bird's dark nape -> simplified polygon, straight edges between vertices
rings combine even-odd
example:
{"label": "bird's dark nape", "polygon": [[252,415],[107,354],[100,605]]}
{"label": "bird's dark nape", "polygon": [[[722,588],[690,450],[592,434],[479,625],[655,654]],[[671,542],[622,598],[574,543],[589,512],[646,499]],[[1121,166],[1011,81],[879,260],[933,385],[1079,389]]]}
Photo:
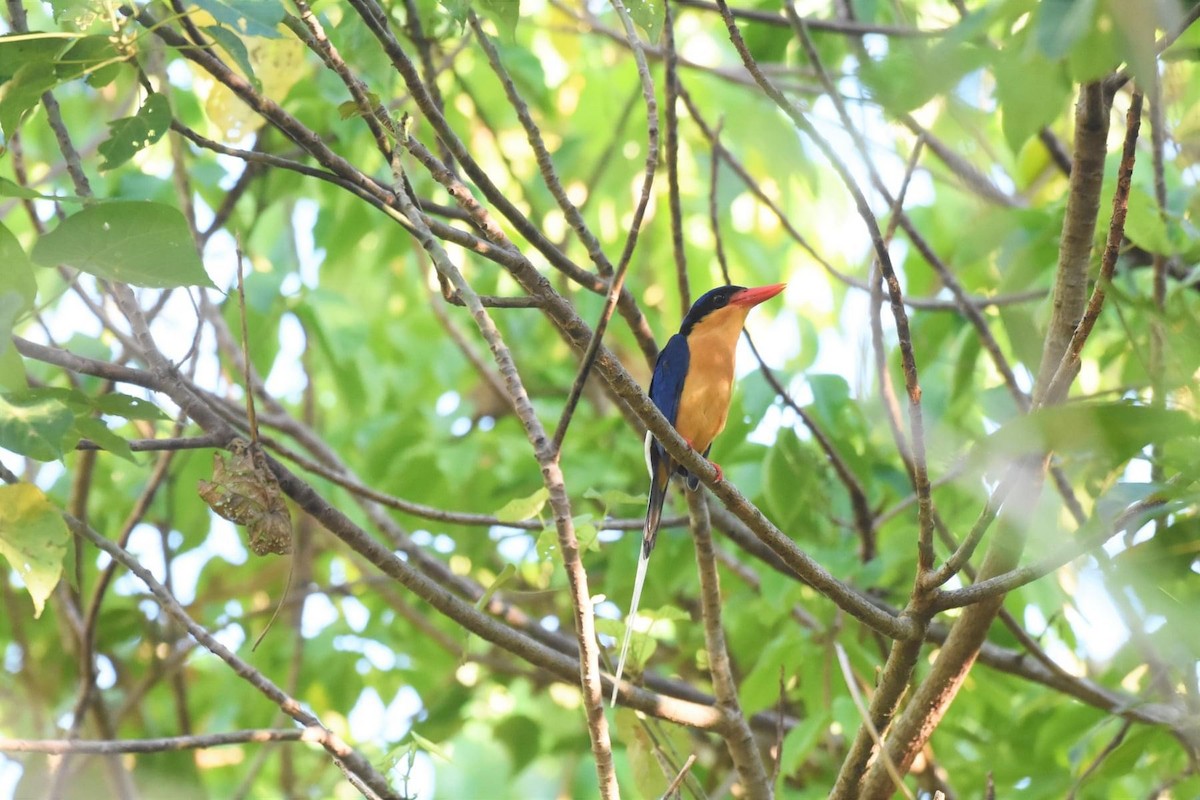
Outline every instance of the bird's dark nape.
{"label": "bird's dark nape", "polygon": [[681,323],[680,334],[686,337],[695,324],[714,311],[727,306],[734,295],[745,290],[745,287],[734,285],[727,285],[710,290],[695,301]]}

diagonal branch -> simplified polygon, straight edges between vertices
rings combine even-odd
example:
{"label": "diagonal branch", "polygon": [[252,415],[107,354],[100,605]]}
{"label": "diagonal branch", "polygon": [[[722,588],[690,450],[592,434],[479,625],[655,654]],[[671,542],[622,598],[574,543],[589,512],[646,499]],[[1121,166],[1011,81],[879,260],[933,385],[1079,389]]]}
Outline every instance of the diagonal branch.
{"label": "diagonal branch", "polygon": [[73,532],[101,549],[135,575],[145,584],[165,611],[187,629],[189,634],[211,652],[227,663],[239,677],[248,682],[295,720],[307,728],[314,729],[313,739],[319,742],[352,782],[364,784],[381,798],[399,799],[384,776],[373,767],[368,760],[326,727],[294,698],[284,692],[259,671],[240,658],[190,617],[183,607],[160,582],[127,551],[68,515],[65,520]]}

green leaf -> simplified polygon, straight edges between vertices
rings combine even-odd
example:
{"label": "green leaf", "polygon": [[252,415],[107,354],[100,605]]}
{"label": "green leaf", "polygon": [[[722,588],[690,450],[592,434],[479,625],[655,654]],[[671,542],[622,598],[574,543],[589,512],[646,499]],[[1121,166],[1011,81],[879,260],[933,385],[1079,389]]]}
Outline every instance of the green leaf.
{"label": "green leaf", "polygon": [[75,421],[74,428],[81,438],[87,438],[94,442],[105,450],[130,462],[136,464],[140,463],[131,449],[127,440],[113,432],[102,420],[86,415],[77,415]]}
{"label": "green leaf", "polygon": [[860,70],[861,79],[874,97],[889,110],[895,113],[906,113],[921,106],[937,95],[948,93],[967,75],[995,58],[994,51],[986,52],[968,43],[955,43],[948,40],[934,45],[922,40],[893,40],[889,44],[886,55],[881,60],[865,60]]}
{"label": "green leaf", "polygon": [[25,366],[22,357],[14,347],[6,347],[0,350],[0,390],[22,391],[28,388],[28,382],[25,372]]}
{"label": "green leaf", "polygon": [[0,196],[13,197],[25,199],[42,199],[56,201],[83,202],[84,198],[71,195],[46,195],[20,185],[6,178],[0,177]]}
{"label": "green leaf", "polygon": [[166,132],[170,126],[171,114],[168,102],[164,94],[154,93],[149,95],[135,116],[117,119],[109,122],[110,132],[109,138],[97,147],[105,160],[100,165],[101,171],[111,169],[129,160],[140,150],[158,141]]}
{"label": "green leaf", "polygon": [[1122,60],[1117,32],[1111,14],[1103,12],[1094,19],[1093,23],[1082,39],[1071,49],[1067,59],[1071,78],[1075,83],[1084,83],[1098,80],[1115,70]]}
{"label": "green leaf", "polygon": [[250,57],[249,52],[242,38],[229,29],[218,25],[202,27],[203,31],[217,42],[234,60],[243,73],[252,83],[257,90],[261,90],[261,82],[256,75]]}
{"label": "green leaf", "polygon": [[674,753],[682,760],[693,748],[686,728],[666,722],[660,727],[655,727],[653,737],[647,730],[647,726],[640,721],[638,713],[629,708],[619,708],[614,715],[614,725],[617,740],[624,745],[636,790],[635,796],[653,798],[662,796],[674,775],[668,776],[660,760],[660,753]]}
{"label": "green leaf", "polygon": [[1122,54],[1136,82],[1143,86],[1149,86],[1156,77],[1156,52],[1155,33],[1156,27],[1171,29],[1175,27],[1172,23],[1165,4],[1161,4],[1156,0],[1108,0],[1107,5],[1114,19],[1117,38]]}
{"label": "green leaf", "polygon": [[742,682],[739,691],[739,695],[743,709],[749,715],[770,707],[779,701],[780,672],[782,668],[785,681],[793,674],[796,661],[802,657],[802,642],[795,637],[779,636],[767,643],[759,651],[751,669]]}
{"label": "green leaf", "polygon": [[1155,199],[1141,187],[1132,187],[1129,197],[1125,231],[1130,240],[1147,251],[1167,255],[1180,255],[1188,251],[1193,245],[1192,240],[1182,228],[1178,216],[1168,209],[1161,215]]}
{"label": "green leaf", "polygon": [[515,522],[534,518],[538,516],[548,499],[548,490],[544,486],[527,497],[512,499],[494,513],[497,518],[505,522]]}
{"label": "green leaf", "polygon": [[528,48],[516,43],[497,41],[496,45],[501,59],[519,93],[530,103],[545,112],[551,112],[553,108],[553,96],[547,85],[545,67],[540,57]]}
{"label": "green leaf", "polygon": [[495,593],[516,574],[516,568],[514,564],[510,562],[505,564],[501,572],[491,583],[485,590],[475,604],[476,609],[484,609],[490,602]]}
{"label": "green leaf", "polygon": [[66,554],[69,531],[60,513],[36,486],[26,483],[0,486],[0,552],[21,577],[34,603],[35,617],[41,617],[45,602],[61,578],[63,561]]}
{"label": "green leaf", "polygon": [[[357,101],[353,100],[349,100],[338,105],[339,117],[344,120],[352,118],[365,116]],[[372,110],[378,107],[380,103],[380,97],[373,92],[367,92],[366,97],[368,104]]]}
{"label": "green leaf", "polygon": [[609,489],[602,492],[590,487],[584,493],[584,498],[598,501],[606,511],[614,506],[627,505],[640,506],[646,504],[646,497],[642,495],[636,495],[616,489]]}
{"label": "green leaf", "polygon": [[26,311],[33,307],[37,289],[31,264],[15,235],[0,222],[0,262],[4,267],[0,272],[0,353],[4,352],[11,344],[11,335],[16,321]]}
{"label": "green leaf", "polygon": [[449,754],[441,747],[437,744],[421,736],[414,729],[410,734],[415,743],[423,750],[449,763],[454,763]]}
{"label": "green leaf", "polygon": [[503,41],[511,43],[515,38],[515,32],[520,16],[520,0],[473,0],[478,10],[493,20]]}
{"label": "green leaf", "polygon": [[439,4],[446,10],[451,20],[459,26],[460,30],[465,26],[468,12],[470,11],[470,0],[439,0]]}
{"label": "green leaf", "polygon": [[1007,51],[995,63],[996,95],[1001,107],[1001,122],[1004,135],[1013,153],[1019,153],[1024,142],[1063,113],[1072,89],[1062,64],[1052,62],[1038,55],[1028,57]]}
{"label": "green leaf", "polygon": [[213,286],[197,255],[186,220],[177,208],[159,203],[135,201],[112,201],[91,206],[63,220],[56,229],[42,236],[33,249],[32,261],[44,266],[67,265],[101,278],[152,288],[168,288],[184,286]]}
{"label": "green leaf", "polygon": [[655,745],[649,739],[640,722],[636,713],[631,709],[619,708],[615,715],[614,726],[617,740],[624,744],[627,759],[630,765],[635,786],[642,797],[659,797],[668,786],[668,780],[664,775],[655,758]]}
{"label": "green leaf", "polygon": [[653,44],[657,42],[665,25],[665,4],[667,0],[627,0],[626,7],[633,22],[645,31],[648,41]]}
{"label": "green leaf", "polygon": [[844,409],[851,401],[851,395],[849,383],[843,376],[834,374],[810,374],[806,378],[813,395],[812,407],[816,412],[820,419],[828,423],[834,423],[841,417]]}
{"label": "green leaf", "polygon": [[79,390],[62,387],[38,387],[20,395],[26,402],[52,400],[62,404],[77,414],[96,412],[128,419],[155,420],[170,420],[169,416],[151,402],[135,397],[115,392],[91,396]]}
{"label": "green leaf", "polygon": [[506,718],[494,727],[494,737],[506,747],[513,762],[513,775],[518,774],[540,754],[540,744],[541,726],[531,717],[518,714]]}
{"label": "green leaf", "polygon": [[543,561],[550,561],[561,562],[557,532],[554,527],[547,527],[540,532],[536,541],[535,545],[539,558]]}
{"label": "green leaf", "polygon": [[59,400],[35,396],[31,393],[15,392],[0,395],[0,447],[39,461],[52,461],[62,457],[64,449],[64,439],[73,426],[75,414]]}
{"label": "green leaf", "polygon": [[89,400],[90,407],[96,409],[102,413],[122,417],[126,419],[151,420],[168,420],[172,418],[150,401],[124,394],[115,392],[100,395]]}
{"label": "green leaf", "polygon": [[38,61],[26,64],[18,69],[12,79],[4,87],[3,95],[0,99],[0,128],[7,139],[11,139],[16,132],[28,112],[38,104],[43,94],[54,87],[58,82],[53,70],[48,68],[46,63]]}
{"label": "green leaf", "polygon": [[1055,60],[1063,58],[1088,31],[1092,25],[1096,6],[1096,0],[1044,0],[1039,4],[1034,25],[1034,39],[1041,52],[1048,58]]}
{"label": "green leaf", "polygon": [[577,519],[575,527],[576,538],[579,549],[583,552],[599,552],[598,536],[599,530],[595,525],[586,523],[580,523]]}
{"label": "green leaf", "polygon": [[86,36],[73,44],[55,63],[55,70],[60,83],[86,75],[86,82],[94,88],[103,87],[115,79],[119,72],[124,58],[118,53],[109,36],[105,35]]}
{"label": "green leaf", "polygon": [[1118,464],[1136,455],[1150,444],[1171,442],[1177,444],[1190,437],[1200,435],[1200,423],[1185,411],[1152,407],[1125,402],[1102,403],[1080,402],[1040,410],[1011,420],[986,439],[984,453],[1012,457],[1053,451],[1060,454],[1096,454]]}
{"label": "green leaf", "polygon": [[782,778],[792,774],[801,768],[828,728],[831,720],[827,710],[818,708],[805,719],[788,732],[783,742],[780,760],[780,772]]}
{"label": "green leaf", "polygon": [[29,65],[42,64],[45,71],[54,72],[50,66],[57,56],[69,43],[70,39],[59,34],[33,32],[24,34],[8,34],[0,37],[0,85],[11,80],[22,67]]}
{"label": "green leaf", "polygon": [[208,12],[217,20],[243,35],[256,36],[267,38],[282,38],[276,26],[283,20],[284,12],[283,7],[275,0],[195,0],[195,5]]}

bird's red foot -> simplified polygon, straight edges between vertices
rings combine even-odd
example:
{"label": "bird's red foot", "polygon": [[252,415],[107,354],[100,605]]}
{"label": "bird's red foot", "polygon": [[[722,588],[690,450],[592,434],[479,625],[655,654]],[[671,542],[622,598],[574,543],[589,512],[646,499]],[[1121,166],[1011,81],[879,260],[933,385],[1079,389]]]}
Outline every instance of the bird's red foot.
{"label": "bird's red foot", "polygon": [[[716,480],[720,481],[724,480],[723,469],[716,463],[706,458],[705,460],[710,464],[717,473]],[[692,441],[688,437],[683,437],[685,442],[693,449],[696,449]]]}

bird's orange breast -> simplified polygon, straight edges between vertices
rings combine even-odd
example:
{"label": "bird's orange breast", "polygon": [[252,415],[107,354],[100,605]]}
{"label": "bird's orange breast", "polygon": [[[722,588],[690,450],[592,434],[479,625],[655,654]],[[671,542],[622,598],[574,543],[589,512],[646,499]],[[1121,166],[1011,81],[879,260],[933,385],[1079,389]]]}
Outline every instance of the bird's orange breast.
{"label": "bird's orange breast", "polygon": [[675,424],[677,430],[698,452],[704,452],[726,425],[734,377],[735,352],[736,344],[746,317],[746,310],[735,307],[728,307],[712,314],[699,322],[688,335],[689,361]]}

